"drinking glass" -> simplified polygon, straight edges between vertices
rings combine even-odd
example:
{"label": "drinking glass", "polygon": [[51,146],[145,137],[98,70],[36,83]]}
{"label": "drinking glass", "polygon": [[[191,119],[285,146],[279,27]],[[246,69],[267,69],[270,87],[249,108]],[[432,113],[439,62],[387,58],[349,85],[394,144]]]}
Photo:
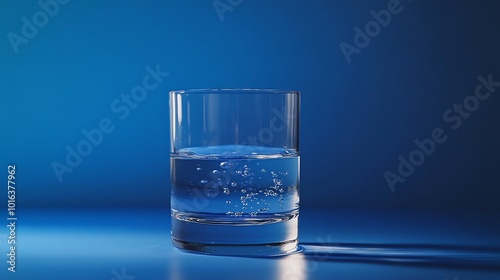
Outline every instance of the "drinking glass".
{"label": "drinking glass", "polygon": [[298,232],[300,163],[299,152],[299,125],[300,93],[295,91],[264,89],[202,89],[170,91],[171,151],[171,204],[172,238],[174,246],[184,250],[206,254],[252,256],[268,256],[288,254],[297,250]]}

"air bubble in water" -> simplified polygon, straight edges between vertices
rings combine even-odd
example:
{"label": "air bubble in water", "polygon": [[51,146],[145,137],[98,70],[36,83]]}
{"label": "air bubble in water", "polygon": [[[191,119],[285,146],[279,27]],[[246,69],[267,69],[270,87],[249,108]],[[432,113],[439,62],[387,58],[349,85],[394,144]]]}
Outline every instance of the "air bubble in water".
{"label": "air bubble in water", "polygon": [[245,189],[241,189],[242,194],[243,193],[246,193],[248,191]]}
{"label": "air bubble in water", "polygon": [[220,173],[220,171],[218,170],[213,170],[212,173],[216,175]]}
{"label": "air bubble in water", "polygon": [[232,182],[231,185],[232,187],[236,187],[237,185],[237,183],[236,182]]}
{"label": "air bubble in water", "polygon": [[227,204],[231,204],[231,201],[227,200],[226,203]]}
{"label": "air bubble in water", "polygon": [[201,184],[205,184],[209,182],[206,180],[201,180],[200,182]]}
{"label": "air bubble in water", "polygon": [[201,171],[203,169],[199,167],[196,168],[197,171]]}
{"label": "air bubble in water", "polygon": [[223,193],[227,195],[231,193],[230,192],[229,188],[223,188]]}
{"label": "air bubble in water", "polygon": [[220,165],[220,167],[227,169],[227,168],[231,168],[233,165],[233,163],[231,162],[221,162]]}

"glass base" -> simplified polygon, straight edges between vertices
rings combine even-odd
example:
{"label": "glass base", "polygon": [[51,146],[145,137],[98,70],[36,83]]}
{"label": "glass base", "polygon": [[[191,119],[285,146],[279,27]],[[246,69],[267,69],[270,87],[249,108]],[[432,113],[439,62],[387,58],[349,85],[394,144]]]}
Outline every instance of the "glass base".
{"label": "glass base", "polygon": [[265,257],[288,255],[289,254],[298,252],[298,241],[297,239],[279,243],[263,244],[248,244],[244,245],[238,244],[206,244],[187,242],[172,238],[173,245],[180,249],[195,253],[214,255],[233,256]]}
{"label": "glass base", "polygon": [[184,213],[176,212],[172,217],[172,240],[175,247],[192,252],[217,255],[262,257],[286,255],[298,251],[298,211],[294,211],[283,215],[278,216],[274,215],[261,218],[241,218],[237,219],[233,218],[229,220],[220,218],[215,218],[214,215],[209,215],[210,219],[207,219],[206,215],[197,215],[196,220],[193,213]]}

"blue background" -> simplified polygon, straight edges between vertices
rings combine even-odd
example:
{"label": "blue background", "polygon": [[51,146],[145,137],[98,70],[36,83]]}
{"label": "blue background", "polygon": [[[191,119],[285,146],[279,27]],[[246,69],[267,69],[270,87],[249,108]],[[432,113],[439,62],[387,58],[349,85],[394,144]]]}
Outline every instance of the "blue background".
{"label": "blue background", "polygon": [[[22,223],[19,229],[21,273],[17,279],[31,279],[47,272],[57,279],[110,279],[110,269],[124,267],[139,279],[182,278],[204,270],[219,278],[239,267],[249,272],[240,279],[254,279],[250,265],[271,273],[261,279],[275,279],[280,272],[297,265],[296,261],[224,260],[184,254],[172,248],[168,236],[169,182],[169,115],[168,90],[195,88],[282,88],[302,91],[301,132],[301,241],[318,242],[322,239],[348,243],[409,243],[500,245],[500,174],[498,170],[500,154],[500,87],[455,131],[443,119],[443,113],[474,93],[480,75],[500,82],[500,25],[498,21],[500,1],[401,0],[402,12],[392,16],[390,23],[348,62],[339,47],[340,43],[354,44],[355,26],[363,29],[373,18],[369,11],[387,9],[388,0],[329,1],[325,0],[259,1],[244,0],[219,16],[211,0],[74,1],[59,5],[59,11],[16,51],[8,38],[10,31],[22,36],[23,16],[33,23],[33,15],[42,10],[36,1],[2,0],[0,4],[0,167],[7,178],[7,164],[17,164],[17,213]],[[298,278],[372,279],[377,274],[382,279],[484,279],[464,271],[422,270],[418,272],[412,268],[347,265],[320,261],[317,270]],[[392,193],[383,175],[387,170],[396,174],[400,155],[406,158],[416,147],[414,140],[428,138],[434,128],[442,128],[448,137],[404,183],[398,183]],[[81,131],[95,129],[107,117],[115,128],[60,181],[52,167],[54,161],[66,165],[67,147],[74,149],[85,137]],[[148,67],[170,73],[127,115],[114,112],[111,105],[143,83]],[[0,234],[3,253],[7,234],[2,230]],[[0,194],[2,206],[7,204],[6,195]]]}
{"label": "blue background", "polygon": [[[342,41],[354,45],[354,26],[362,28],[373,19],[369,11],[386,9],[388,1],[246,1],[224,13],[222,22],[211,1],[69,1],[25,44],[20,44],[17,55],[7,36],[8,32],[21,33],[23,15],[31,21],[40,6],[30,1],[1,1],[1,13],[0,68],[1,167],[13,162],[18,165],[20,206],[28,207],[169,207],[169,149],[168,90],[198,88],[284,88],[302,91],[301,139],[302,173],[301,195],[303,207],[389,209],[409,208],[466,209],[499,209],[500,189],[498,168],[500,128],[497,123],[500,117],[498,92],[494,94],[454,132],[443,120],[442,113],[474,92],[478,76],[492,74],[493,80],[500,80],[500,27],[497,16],[500,6],[496,1],[400,1],[403,8],[359,54],[353,54],[351,63],[347,62],[339,46]],[[397,185],[393,194],[382,174],[386,171],[397,172],[399,154],[407,157],[415,148],[414,139],[428,138],[435,127],[442,127],[449,137],[405,182]],[[60,183],[51,165],[55,161],[65,164],[68,145],[74,149],[84,138],[82,130],[96,129],[103,118],[111,119],[115,127],[71,173],[65,173]],[[123,121],[110,107],[113,101],[142,83],[147,65],[169,74]]]}

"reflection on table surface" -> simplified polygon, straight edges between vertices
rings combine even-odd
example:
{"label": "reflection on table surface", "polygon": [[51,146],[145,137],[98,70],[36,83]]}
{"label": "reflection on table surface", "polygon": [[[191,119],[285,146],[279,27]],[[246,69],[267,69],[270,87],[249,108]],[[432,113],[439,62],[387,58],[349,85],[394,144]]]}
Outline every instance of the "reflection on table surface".
{"label": "reflection on table surface", "polygon": [[[137,210],[20,210],[18,215],[16,273],[8,272],[6,264],[0,273],[1,279],[114,279],[118,280],[191,279],[418,279],[500,279],[499,251],[500,245],[500,223],[493,214],[487,215],[483,213],[469,214],[467,219],[454,214],[432,213],[404,213],[357,211],[315,211],[302,209],[300,220],[300,241],[304,248],[304,252],[278,258],[249,258],[199,255],[179,251],[170,244],[170,218],[168,210]],[[0,250],[7,253],[7,232],[3,229],[0,234]]]}

